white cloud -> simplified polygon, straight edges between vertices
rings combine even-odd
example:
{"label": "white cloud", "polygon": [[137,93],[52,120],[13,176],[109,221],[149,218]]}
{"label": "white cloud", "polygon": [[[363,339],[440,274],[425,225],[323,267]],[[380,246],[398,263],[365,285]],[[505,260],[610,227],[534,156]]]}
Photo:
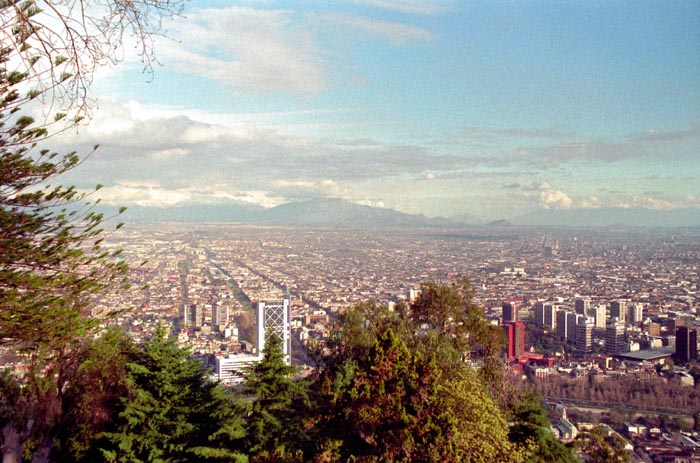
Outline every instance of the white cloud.
{"label": "white cloud", "polygon": [[155,160],[174,158],[178,158],[186,156],[190,153],[188,150],[180,148],[173,148],[171,149],[157,150],[152,152],[151,155]]}
{"label": "white cloud", "polygon": [[600,161],[610,163],[620,162],[632,158],[668,159],[669,151],[660,149],[660,145],[669,145],[673,143],[693,143],[700,139],[700,122],[691,122],[687,128],[676,130],[665,130],[651,129],[642,133],[631,134],[617,139],[607,140],[587,140],[565,141],[535,146],[520,146],[514,152],[514,160],[539,169],[550,169],[557,168],[572,162],[582,162]]}
{"label": "white cloud", "polygon": [[188,186],[177,188],[160,185],[158,181],[152,179],[143,181],[118,180],[113,185],[101,188],[98,194],[103,204],[120,206],[125,205],[136,205],[144,207],[168,207],[189,204],[212,204],[243,203],[259,205],[265,207],[272,207],[287,202],[288,198],[271,196],[268,192],[260,190],[237,190],[234,185],[222,184],[199,186]]}
{"label": "white cloud", "polygon": [[131,181],[119,182],[113,185],[104,187],[99,191],[99,196],[103,203],[111,205],[133,204],[145,207],[166,207],[184,203],[192,199],[192,193],[186,189],[170,189],[160,187],[156,181],[152,180],[141,183]]}
{"label": "white cloud", "polygon": [[413,42],[424,41],[432,39],[434,35],[426,29],[414,26],[394,22],[382,21],[355,15],[330,13],[319,17],[337,27],[347,27],[361,31],[363,33],[384,38],[394,45],[405,45]]}
{"label": "white cloud", "polygon": [[[67,175],[61,182],[86,189],[98,182],[106,185],[99,193],[105,203],[164,207],[186,203],[197,204],[250,203],[269,207],[290,201],[318,197],[337,197],[373,205],[383,204],[408,212],[438,213],[448,215],[450,210],[470,211],[479,215],[496,214],[508,207],[516,213],[536,206],[553,209],[612,207],[647,207],[660,209],[699,206],[700,200],[685,189],[675,197],[662,192],[667,190],[655,183],[642,194],[632,195],[635,189],[627,182],[614,191],[587,188],[587,193],[574,190],[575,184],[553,173],[543,180],[515,162],[500,164],[487,157],[460,155],[459,150],[432,152],[418,145],[388,145],[376,140],[360,139],[352,141],[289,135],[246,118],[235,114],[224,115],[228,126],[202,122],[216,120],[218,116],[199,111],[195,120],[173,107],[151,107],[140,103],[109,101],[96,114],[96,123],[50,140],[58,152],[73,150],[86,154],[96,142],[102,145],[96,155]],[[112,125],[109,119],[119,115],[119,123]]]}
{"label": "white cloud", "polygon": [[688,128],[677,130],[662,130],[654,128],[648,130],[642,133],[629,134],[627,137],[630,141],[640,143],[663,144],[667,143],[680,142],[691,140],[696,140],[700,138],[700,122],[694,121],[690,123]]}
{"label": "white cloud", "polygon": [[366,199],[357,201],[356,200],[357,204],[373,207],[383,208],[386,206],[385,205],[384,201],[380,200],[373,200]]}
{"label": "white cloud", "polygon": [[450,0],[353,0],[353,3],[396,11],[404,13],[424,15],[429,15],[442,13],[451,9],[454,5],[454,1]]}
{"label": "white cloud", "polygon": [[290,199],[304,199],[318,197],[340,197],[347,193],[338,181],[331,179],[320,179],[318,180],[298,180],[294,181],[286,180],[272,180],[271,194]]}
{"label": "white cloud", "polygon": [[[66,183],[86,188],[96,183],[104,184],[103,196],[105,202],[120,204],[160,205],[177,204],[183,201],[197,202],[246,201],[268,206],[290,200],[317,197],[341,197],[351,200],[368,198],[367,191],[350,189],[360,183],[373,185],[372,197],[382,198],[386,190],[394,190],[412,179],[423,178],[440,182],[445,174],[468,172],[474,165],[472,160],[450,155],[431,155],[418,146],[371,143],[340,143],[307,137],[286,135],[272,129],[253,125],[227,127],[195,121],[171,108],[151,108],[129,102],[120,107],[105,107],[106,111],[97,115],[98,135],[92,132],[92,126],[87,126],[79,132],[53,139],[59,152],[69,148],[85,154],[98,141],[101,146],[96,155],[65,178]],[[110,114],[121,114],[121,123],[111,128],[108,122]],[[159,114],[167,114],[168,118],[158,118]]]}
{"label": "white cloud", "polygon": [[663,196],[659,194],[654,194],[650,195],[630,195],[619,200],[613,204],[614,207],[629,208],[636,208],[640,207],[658,210],[669,210],[679,208],[689,208],[700,207],[700,199],[691,195],[687,195],[683,197],[675,197]]}
{"label": "white cloud", "polygon": [[543,191],[539,194],[540,202],[543,207],[547,209],[568,209],[572,207],[574,203],[572,199],[565,193],[559,190],[546,190],[548,191]]}
{"label": "white cloud", "polygon": [[280,10],[263,10],[240,7],[232,7],[224,9],[205,9],[189,14],[186,21],[177,23],[172,35],[179,39],[180,43],[168,46],[166,41],[163,61],[182,72],[191,73],[214,80],[240,93],[258,93],[291,92],[305,96],[313,95],[329,85],[326,67],[323,57],[324,52],[316,45],[312,36],[307,30],[296,26],[291,12]]}
{"label": "white cloud", "polygon": [[584,199],[579,202],[578,207],[586,209],[592,209],[601,207],[601,203],[600,199],[596,196],[588,196],[590,197]]}

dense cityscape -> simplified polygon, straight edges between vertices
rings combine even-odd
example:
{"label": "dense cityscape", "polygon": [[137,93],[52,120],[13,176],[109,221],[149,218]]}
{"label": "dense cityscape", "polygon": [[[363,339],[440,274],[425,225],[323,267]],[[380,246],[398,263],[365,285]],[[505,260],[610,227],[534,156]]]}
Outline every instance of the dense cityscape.
{"label": "dense cityscape", "polygon": [[[507,344],[502,357],[515,374],[534,379],[551,402],[559,404],[558,436],[563,440],[576,438],[578,424],[570,422],[561,403],[596,406],[590,397],[562,396],[561,389],[552,389],[553,378],[595,381],[652,375],[691,391],[697,383],[697,312],[700,308],[700,233],[695,229],[673,230],[555,229],[474,227],[466,230],[410,229],[347,229],[175,223],[171,224],[133,224],[109,237],[109,246],[123,248],[134,289],[105,296],[94,310],[110,307],[130,309],[119,321],[137,340],[149,334],[153,327],[164,323],[175,328],[179,340],[213,369],[213,378],[227,382],[233,378],[221,359],[244,358],[257,352],[255,302],[289,299],[292,364],[308,367],[304,349],[310,339],[325,341],[335,316],[359,302],[373,300],[392,307],[412,300],[425,282],[452,284],[467,278],[474,291],[474,300],[493,324],[503,325]],[[650,415],[677,415],[675,434],[651,420],[644,426],[628,412],[626,439],[634,443],[638,461],[667,461],[680,455],[698,455],[700,448],[689,432],[697,429],[700,406],[671,399],[637,409]]]}

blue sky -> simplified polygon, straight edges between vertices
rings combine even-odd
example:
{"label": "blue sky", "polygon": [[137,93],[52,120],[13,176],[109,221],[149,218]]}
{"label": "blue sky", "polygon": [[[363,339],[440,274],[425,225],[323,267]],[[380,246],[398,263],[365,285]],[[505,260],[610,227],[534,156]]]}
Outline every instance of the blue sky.
{"label": "blue sky", "polygon": [[156,42],[160,64],[152,76],[145,75],[127,43],[125,62],[99,71],[92,89],[99,102],[92,124],[60,139],[79,148],[101,143],[99,153],[71,174],[71,181],[85,187],[98,182],[104,184],[103,201],[116,204],[167,207],[184,203],[248,202],[266,206],[323,196],[433,216],[471,214],[488,221],[543,208],[640,207],[665,209],[700,206],[700,1],[437,1],[359,0],[355,1],[245,2],[190,2],[184,15],[167,24],[169,38]]}

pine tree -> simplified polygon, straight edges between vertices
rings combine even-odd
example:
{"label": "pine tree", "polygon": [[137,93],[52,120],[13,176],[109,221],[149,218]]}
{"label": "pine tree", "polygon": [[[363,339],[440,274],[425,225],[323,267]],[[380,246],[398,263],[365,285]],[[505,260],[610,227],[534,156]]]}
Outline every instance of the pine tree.
{"label": "pine tree", "polygon": [[275,333],[268,333],[263,350],[263,358],[247,371],[245,385],[247,390],[254,398],[246,420],[247,444],[248,454],[252,462],[282,462],[303,461],[303,449],[306,439],[304,432],[304,422],[305,412],[309,407],[307,386],[306,382],[293,379],[297,369],[285,364],[281,339]]}
{"label": "pine tree", "polygon": [[[70,371],[70,355],[79,345],[83,336],[98,325],[99,318],[89,317],[89,305],[94,294],[113,284],[125,284],[126,266],[118,257],[119,251],[105,251],[102,247],[102,215],[93,211],[85,196],[74,189],[60,186],[47,186],[46,182],[76,166],[80,159],[74,152],[61,156],[54,152],[38,149],[36,142],[47,135],[46,127],[35,126],[32,119],[19,113],[21,106],[33,97],[31,93],[22,95],[20,89],[32,84],[27,71],[9,71],[7,66],[14,58],[15,50],[2,47],[0,51],[0,344],[8,355],[23,363],[25,373],[18,377],[25,398],[3,424],[3,433],[23,441],[32,436],[37,443],[36,461],[45,461],[53,444],[51,430],[60,419],[61,394],[68,380],[66,373]],[[22,461],[16,445],[3,445],[3,458]],[[0,394],[11,394],[11,390],[2,389]]]}
{"label": "pine tree", "polygon": [[[131,31],[141,45],[142,57],[147,68],[153,58],[151,36],[160,32],[160,17],[181,12],[182,2],[177,0],[51,2],[36,0],[10,0],[0,2],[0,236],[0,345],[6,354],[22,362],[26,373],[12,379],[20,387],[22,398],[12,410],[4,410],[2,421],[3,440],[2,453],[5,461],[21,461],[20,445],[27,439],[25,449],[38,462],[47,460],[53,446],[53,430],[63,419],[63,393],[69,383],[76,351],[81,349],[82,339],[98,325],[99,320],[87,316],[92,296],[109,285],[125,284],[126,266],[116,252],[106,251],[101,245],[103,238],[103,216],[93,209],[98,200],[89,201],[91,194],[57,184],[60,175],[72,169],[85,159],[74,152],[60,154],[38,146],[55,133],[89,119],[90,99],[87,92],[95,69],[109,61],[116,61],[124,33]],[[0,385],[0,399],[5,400],[17,391],[7,377]],[[44,120],[34,120],[29,113],[44,113]]]}
{"label": "pine tree", "polygon": [[245,462],[245,456],[237,450],[234,443],[242,438],[244,434],[241,420],[232,397],[205,376],[198,360],[189,358],[189,353],[175,344],[174,338],[168,337],[164,328],[158,328],[151,340],[129,354],[127,380],[128,396],[123,398],[122,409],[112,429],[104,434],[98,444],[105,460],[112,462],[181,462],[202,461]]}

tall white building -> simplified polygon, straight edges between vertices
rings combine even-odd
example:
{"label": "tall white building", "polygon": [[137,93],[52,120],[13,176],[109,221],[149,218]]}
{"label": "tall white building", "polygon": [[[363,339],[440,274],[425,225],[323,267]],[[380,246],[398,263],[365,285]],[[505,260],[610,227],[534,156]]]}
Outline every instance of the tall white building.
{"label": "tall white building", "polygon": [[538,302],[535,304],[534,311],[534,320],[536,325],[539,326],[544,326],[544,303],[542,302]]}
{"label": "tall white building", "polygon": [[275,333],[282,340],[283,352],[285,361],[288,365],[291,364],[291,306],[289,292],[281,302],[258,302],[256,311],[257,331],[257,345],[258,353],[261,354],[265,344],[266,335],[268,332]]}
{"label": "tall white building", "polygon": [[556,314],[558,307],[550,304],[544,304],[544,326],[548,327],[553,330],[556,328],[556,323],[557,321]]}
{"label": "tall white building", "polygon": [[627,305],[627,321],[630,323],[641,323],[643,320],[643,308],[642,304],[635,303]]}
{"label": "tall white building", "polygon": [[588,315],[593,318],[595,327],[601,329],[605,329],[606,326],[607,308],[605,304],[601,304],[589,310]]}
{"label": "tall white building", "polygon": [[616,319],[621,322],[625,322],[627,313],[627,300],[623,299],[618,299],[610,303],[610,316],[613,321]]}
{"label": "tall white building", "polygon": [[[257,327],[257,354],[253,355],[243,354],[220,355],[216,357],[215,372],[217,380],[230,384],[243,381],[242,371],[263,359],[262,351],[265,344],[266,334],[270,332],[276,333],[283,342],[283,349],[284,359],[287,364],[291,364],[291,308],[289,292],[282,302],[258,302],[256,309]],[[216,317],[218,322],[228,321],[229,316],[228,305],[213,308],[219,310]]]}
{"label": "tall white building", "polygon": [[575,313],[583,315],[587,315],[591,307],[591,300],[586,298],[577,298],[575,301]]}

